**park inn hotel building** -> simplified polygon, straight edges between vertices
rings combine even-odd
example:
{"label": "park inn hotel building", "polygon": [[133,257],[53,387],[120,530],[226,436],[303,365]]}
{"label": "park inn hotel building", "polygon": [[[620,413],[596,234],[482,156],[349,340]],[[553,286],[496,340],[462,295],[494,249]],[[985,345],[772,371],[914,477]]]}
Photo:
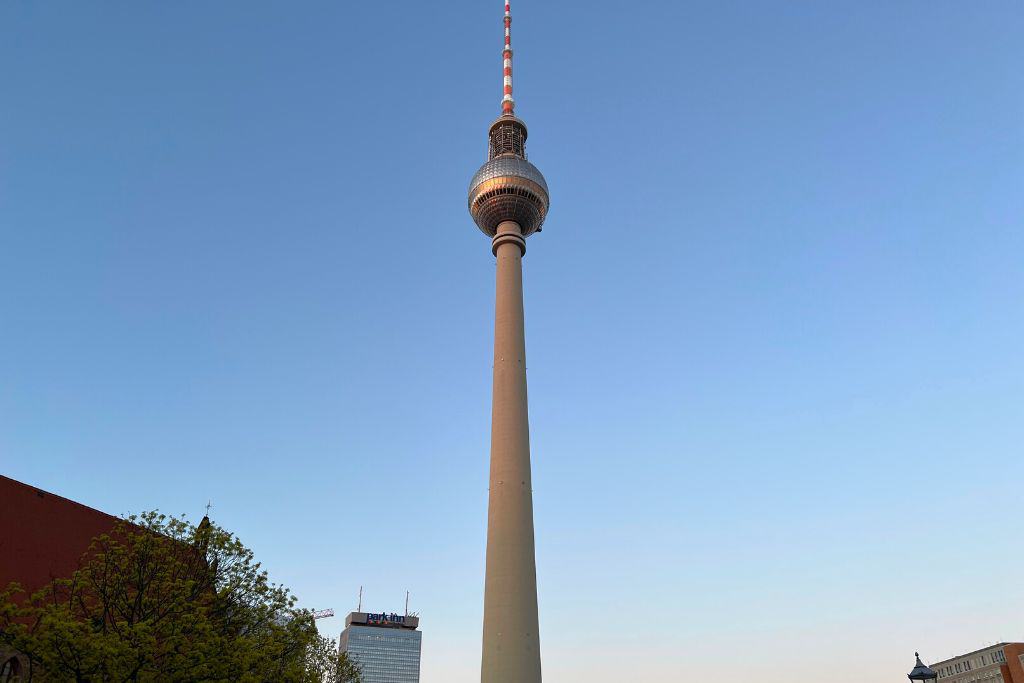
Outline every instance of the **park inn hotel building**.
{"label": "park inn hotel building", "polygon": [[993,646],[929,665],[938,675],[938,681],[945,683],[1024,683],[1024,643],[1001,643]]}
{"label": "park inn hotel building", "polygon": [[346,627],[339,639],[339,651],[346,653],[361,669],[363,683],[419,683],[420,677],[421,633],[418,629],[419,618],[415,616],[381,613],[351,612],[346,619]]}

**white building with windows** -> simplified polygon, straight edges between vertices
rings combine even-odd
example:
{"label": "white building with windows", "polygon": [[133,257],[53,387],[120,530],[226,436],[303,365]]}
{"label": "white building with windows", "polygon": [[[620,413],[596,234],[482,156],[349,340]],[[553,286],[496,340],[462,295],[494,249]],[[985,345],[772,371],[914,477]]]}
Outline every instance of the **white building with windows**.
{"label": "white building with windows", "polygon": [[345,629],[339,639],[339,650],[346,653],[360,667],[363,683],[419,683],[422,634],[418,629],[419,620],[417,616],[382,613],[353,612],[347,616]]}
{"label": "white building with windows", "polygon": [[989,647],[932,664],[931,668],[938,674],[938,680],[944,683],[1024,683],[1024,643],[1000,643]]}

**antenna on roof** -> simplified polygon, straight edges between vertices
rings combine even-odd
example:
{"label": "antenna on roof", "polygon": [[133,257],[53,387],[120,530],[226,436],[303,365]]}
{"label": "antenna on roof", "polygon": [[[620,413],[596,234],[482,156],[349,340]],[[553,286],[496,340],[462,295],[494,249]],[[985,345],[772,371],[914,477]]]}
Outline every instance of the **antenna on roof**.
{"label": "antenna on roof", "polygon": [[502,111],[503,115],[511,116],[514,115],[514,104],[512,82],[512,59],[513,53],[511,45],[511,16],[509,0],[505,0],[505,12],[504,17],[505,39],[503,51],[503,88]]}
{"label": "antenna on roof", "polygon": [[407,589],[406,595],[405,608],[405,616],[408,617],[409,615],[409,597],[410,593]]}
{"label": "antenna on roof", "polygon": [[359,596],[358,603],[357,612],[361,612],[362,610],[362,600],[363,588],[364,587],[360,586],[359,591]]}

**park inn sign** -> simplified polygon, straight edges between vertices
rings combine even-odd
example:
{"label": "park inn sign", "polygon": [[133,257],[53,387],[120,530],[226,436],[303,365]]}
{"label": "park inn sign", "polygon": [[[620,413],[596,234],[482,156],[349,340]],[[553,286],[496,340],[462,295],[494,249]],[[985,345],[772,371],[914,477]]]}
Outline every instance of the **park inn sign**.
{"label": "park inn sign", "polygon": [[395,613],[388,614],[384,613],[377,614],[373,613],[366,613],[367,623],[381,623],[404,624],[406,617]]}
{"label": "park inn sign", "polygon": [[419,622],[418,616],[382,612],[381,613],[351,612],[346,619],[346,627],[350,625],[359,625],[390,628],[417,629]]}

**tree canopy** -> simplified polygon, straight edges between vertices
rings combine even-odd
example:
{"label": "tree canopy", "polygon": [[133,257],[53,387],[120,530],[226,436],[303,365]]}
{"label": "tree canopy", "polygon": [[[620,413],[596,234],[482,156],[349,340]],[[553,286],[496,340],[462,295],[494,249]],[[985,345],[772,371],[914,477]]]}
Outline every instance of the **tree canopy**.
{"label": "tree canopy", "polygon": [[134,681],[199,681],[359,683],[359,668],[338,652],[335,641],[319,636],[311,611],[296,608],[296,597],[283,585],[271,583],[254,556],[234,535],[204,519],[199,525],[155,511],[123,519],[110,533],[95,538],[72,577],[58,579],[29,597],[14,583],[0,594],[0,645],[18,651],[29,664],[21,669],[21,680],[93,682]]}

